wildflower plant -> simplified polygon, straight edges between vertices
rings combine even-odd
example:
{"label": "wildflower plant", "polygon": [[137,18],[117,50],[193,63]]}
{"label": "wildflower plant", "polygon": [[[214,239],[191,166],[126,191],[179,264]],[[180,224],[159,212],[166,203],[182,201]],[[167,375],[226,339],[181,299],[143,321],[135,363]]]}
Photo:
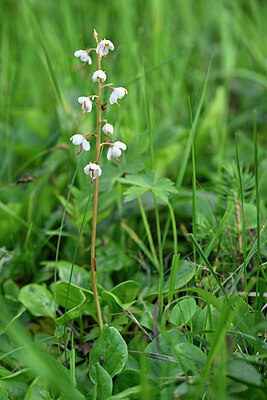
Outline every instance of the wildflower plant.
{"label": "wildflower plant", "polygon": [[91,184],[94,184],[93,216],[92,221],[91,248],[91,277],[98,321],[100,331],[103,327],[103,323],[99,299],[97,290],[96,275],[95,245],[96,239],[97,217],[99,177],[103,174],[100,164],[101,147],[108,146],[107,157],[109,161],[113,158],[118,162],[122,152],[122,150],[126,150],[126,145],[119,141],[112,143],[110,139],[101,143],[101,131],[107,136],[112,136],[114,132],[114,126],[106,120],[101,120],[101,103],[102,89],[107,89],[111,90],[109,101],[111,105],[115,104],[119,106],[118,100],[122,98],[128,93],[126,89],[122,87],[113,87],[112,83],[103,85],[107,78],[106,73],[102,70],[101,61],[108,55],[110,50],[114,50],[114,44],[109,40],[104,39],[102,40],[98,38],[98,33],[94,29],[94,37],[96,41],[96,48],[91,48],[87,50],[77,50],[73,55],[83,61],[82,67],[88,64],[90,67],[93,63],[93,59],[88,54],[95,51],[97,58],[97,70],[92,73],[92,81],[98,85],[98,90],[97,95],[82,96],[78,97],[78,103],[80,103],[82,108],[82,115],[92,112],[93,103],[96,98],[97,106],[97,133],[90,133],[85,135],[77,134],[73,135],[70,139],[74,145],[81,146],[77,156],[83,150],[87,152],[91,149],[90,139],[94,136],[96,139],[95,143],[96,149],[96,157],[94,161],[92,159],[84,168],[84,173],[90,176],[91,180]]}

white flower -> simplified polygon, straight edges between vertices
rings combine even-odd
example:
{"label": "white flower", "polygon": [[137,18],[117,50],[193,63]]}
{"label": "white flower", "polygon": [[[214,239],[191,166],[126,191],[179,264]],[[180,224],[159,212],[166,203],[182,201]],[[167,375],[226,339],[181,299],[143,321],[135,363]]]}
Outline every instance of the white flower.
{"label": "white flower", "polygon": [[85,64],[87,61],[90,66],[92,64],[92,60],[91,58],[85,50],[77,50],[76,52],[75,50],[74,56],[80,58],[80,60],[84,62]]}
{"label": "white flower", "polygon": [[113,134],[114,130],[113,125],[112,125],[108,123],[106,123],[103,127],[102,129],[105,134],[105,135],[110,136]]}
{"label": "white flower", "polygon": [[100,70],[97,71],[96,70],[92,76],[92,80],[93,82],[97,82],[101,83],[105,81],[106,79],[106,75],[104,71]]}
{"label": "white flower", "polygon": [[82,147],[85,151],[89,151],[90,149],[90,143],[85,139],[83,135],[79,134],[74,134],[70,139],[74,145],[80,145],[80,151],[76,154],[78,155],[82,151]]}
{"label": "white flower", "polygon": [[111,105],[112,104],[116,103],[119,107],[120,106],[117,101],[117,99],[120,99],[124,97],[128,92],[125,88],[121,87],[117,87],[119,88],[113,88],[109,100]]}
{"label": "white flower", "polygon": [[87,112],[91,112],[92,108],[92,103],[88,97],[81,96],[83,97],[78,97],[78,102],[82,105],[82,109],[85,110],[81,113],[84,114],[87,110]]}
{"label": "white flower", "polygon": [[100,55],[105,57],[108,54],[109,50],[114,50],[114,44],[109,40],[103,39],[105,40],[100,41],[96,49],[96,53],[98,54],[99,53]]}
{"label": "white flower", "polygon": [[92,184],[93,182],[93,180],[97,178],[102,174],[102,170],[101,170],[100,166],[94,163],[90,162],[89,165],[88,163],[84,169],[84,171],[86,175],[90,175],[92,179],[91,182]]}
{"label": "white flower", "polygon": [[118,157],[121,156],[121,150],[126,150],[127,146],[123,143],[119,141],[114,142],[116,143],[111,144],[108,150],[107,155],[107,159],[110,160],[111,160],[112,155],[113,155],[115,159],[119,162]]}

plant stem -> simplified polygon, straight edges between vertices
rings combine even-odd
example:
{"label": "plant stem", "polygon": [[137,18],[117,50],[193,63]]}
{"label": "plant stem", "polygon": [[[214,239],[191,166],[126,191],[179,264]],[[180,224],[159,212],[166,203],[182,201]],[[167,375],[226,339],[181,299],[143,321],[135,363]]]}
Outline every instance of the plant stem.
{"label": "plant stem", "polygon": [[[92,223],[91,251],[91,275],[92,285],[97,314],[98,322],[100,330],[101,332],[103,327],[103,323],[100,305],[97,288],[96,275],[95,247],[96,236],[97,216],[98,194],[98,190],[99,178],[97,177],[94,181],[95,184],[94,187],[93,216]],[[101,130],[101,83],[98,83],[98,99],[97,106],[98,104],[97,115],[97,127],[96,148],[96,163],[99,163],[100,152]],[[101,70],[101,55],[99,54],[97,55],[98,65],[98,69]]]}

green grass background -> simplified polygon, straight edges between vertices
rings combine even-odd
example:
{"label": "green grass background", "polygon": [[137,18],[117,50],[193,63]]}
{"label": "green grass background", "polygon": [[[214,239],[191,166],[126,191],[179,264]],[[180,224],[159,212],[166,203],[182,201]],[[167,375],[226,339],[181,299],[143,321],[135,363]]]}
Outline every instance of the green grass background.
{"label": "green grass background", "polygon": [[[88,133],[96,130],[96,106],[91,114],[81,116],[77,96],[94,94],[95,88],[90,75],[96,68],[96,63],[79,71],[75,67],[81,64],[73,55],[74,51],[94,46],[93,28],[99,32],[100,37],[112,40],[116,48],[102,63],[107,75],[107,81],[128,88],[128,95],[122,100],[120,109],[109,105],[103,116],[115,126],[115,139],[127,143],[128,148],[119,165],[108,163],[103,152],[101,164],[103,171],[100,182],[98,245],[99,282],[109,291],[117,282],[138,277],[142,284],[154,284],[150,268],[141,276],[137,275],[141,264],[139,249],[132,235],[122,227],[122,220],[139,235],[148,248],[149,242],[137,201],[124,203],[123,193],[126,187],[119,181],[127,172],[136,173],[148,168],[153,170],[157,178],[168,177],[175,182],[179,193],[171,198],[178,229],[178,251],[184,256],[199,257],[184,233],[194,232],[201,244],[206,245],[209,234],[201,225],[201,217],[211,213],[210,207],[198,185],[194,189],[193,174],[204,188],[217,213],[222,216],[221,182],[224,178],[224,167],[236,162],[236,135],[240,164],[245,165],[251,173],[245,172],[245,201],[252,205],[249,213],[249,226],[255,232],[257,228],[256,209],[260,210],[260,227],[264,226],[267,192],[266,129],[267,48],[266,39],[267,2],[252,0],[229,1],[225,0],[120,0],[84,1],[1,0],[0,24],[1,28],[0,121],[1,134],[0,151],[0,222],[0,247],[12,255],[8,268],[2,268],[0,274],[1,283],[13,278],[20,287],[29,282],[42,282],[51,279],[51,271],[40,268],[45,260],[55,260],[59,229],[65,205],[66,215],[59,254],[59,259],[72,261],[77,239],[87,204],[87,197],[92,195],[92,186],[82,171],[87,162],[94,160],[93,150],[78,157],[69,139],[74,133]],[[168,267],[174,247],[171,225],[166,224],[169,218],[169,210],[164,202],[159,201],[164,258]],[[76,262],[84,267],[89,265],[91,206],[90,198],[84,228],[79,239],[79,249]],[[254,109],[257,117],[259,190],[259,198],[256,204],[253,174],[255,170],[253,133],[254,129]],[[153,198],[145,195],[142,199],[154,241],[157,242],[157,220],[152,213],[155,207]],[[228,248],[222,248],[218,271],[233,272],[243,259],[229,259]],[[249,289],[259,281],[256,263],[248,274]],[[194,157],[192,160],[190,134],[191,126],[190,103],[194,122]],[[18,184],[18,180],[33,177],[33,182]],[[71,187],[70,202],[66,205],[66,200]],[[209,370],[208,366],[203,373],[203,381]],[[137,258],[138,271],[133,261]],[[262,249],[262,257],[266,256],[266,251]],[[253,246],[249,241],[248,250]]]}

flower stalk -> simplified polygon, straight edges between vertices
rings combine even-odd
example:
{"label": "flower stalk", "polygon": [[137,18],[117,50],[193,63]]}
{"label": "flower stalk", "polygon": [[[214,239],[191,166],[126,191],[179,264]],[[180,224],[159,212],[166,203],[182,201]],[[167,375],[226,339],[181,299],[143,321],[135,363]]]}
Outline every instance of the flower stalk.
{"label": "flower stalk", "polygon": [[[94,190],[93,213],[92,224],[91,247],[91,275],[92,285],[97,314],[98,322],[100,330],[101,332],[103,327],[103,322],[100,305],[97,288],[96,273],[95,247],[96,237],[97,216],[98,196],[99,176],[94,181]],[[98,82],[98,88],[97,111],[97,126],[96,149],[96,164],[100,163],[99,162],[100,153],[101,131],[101,84],[102,83]],[[97,55],[98,66],[98,70],[101,70],[101,56],[99,52]],[[96,41],[98,46],[98,40]]]}
{"label": "flower stalk", "polygon": [[[110,162],[114,158],[118,163],[123,149],[126,150],[126,145],[119,141],[113,143],[109,143],[111,139],[101,144],[101,127],[105,136],[112,136],[115,128],[106,120],[101,120],[101,110],[106,109],[106,104],[101,107],[101,99],[102,89],[107,87],[113,90],[108,100],[112,106],[115,102],[119,106],[117,99],[122,99],[127,93],[126,89],[122,87],[113,88],[113,84],[102,85],[106,78],[106,74],[101,68],[101,58],[106,57],[110,50],[114,51],[114,44],[109,40],[98,40],[98,34],[94,29],[94,37],[96,41],[97,47],[86,50],[77,50],[73,55],[84,62],[83,66],[92,64],[92,59],[88,54],[90,50],[95,50],[97,57],[97,64],[98,70],[93,73],[92,77],[92,81],[98,84],[98,91],[97,95],[83,96],[78,97],[78,103],[80,103],[82,108],[82,115],[92,112],[93,102],[97,98],[97,134],[91,133],[83,135],[78,133],[72,136],[70,139],[74,145],[80,146],[80,150],[77,155],[83,150],[87,152],[91,147],[89,140],[92,136],[96,136],[96,157],[94,162],[89,162],[84,168],[85,175],[90,175],[92,184],[94,183],[93,215],[92,220],[91,249],[91,256],[90,260],[92,285],[96,309],[98,324],[101,332],[103,327],[103,322],[97,288],[96,269],[96,256],[95,258],[96,246],[97,212],[98,204],[99,178],[103,172],[100,166],[100,150],[102,145],[110,145],[107,154],[107,158]],[[106,124],[102,127],[102,123]]]}

